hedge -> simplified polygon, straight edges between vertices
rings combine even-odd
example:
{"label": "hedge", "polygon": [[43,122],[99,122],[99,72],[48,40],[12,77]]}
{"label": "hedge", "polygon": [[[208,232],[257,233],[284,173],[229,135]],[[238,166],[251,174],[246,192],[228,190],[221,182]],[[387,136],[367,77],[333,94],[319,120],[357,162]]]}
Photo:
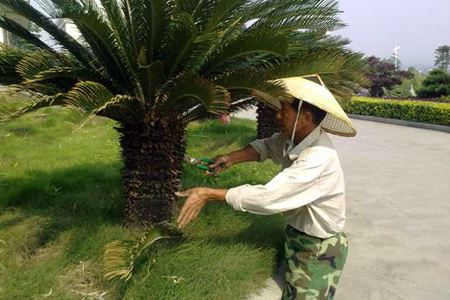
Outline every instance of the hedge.
{"label": "hedge", "polygon": [[450,126],[450,103],[420,102],[422,101],[403,101],[361,97],[354,97],[343,105],[344,110],[349,114],[373,116],[377,117],[395,119],[427,123],[433,124]]}

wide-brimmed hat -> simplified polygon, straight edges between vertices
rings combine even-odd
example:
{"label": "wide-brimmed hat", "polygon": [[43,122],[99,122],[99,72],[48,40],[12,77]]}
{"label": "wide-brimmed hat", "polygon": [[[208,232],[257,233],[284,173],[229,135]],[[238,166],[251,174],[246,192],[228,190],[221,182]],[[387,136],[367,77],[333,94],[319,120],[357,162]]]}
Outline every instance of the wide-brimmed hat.
{"label": "wide-brimmed hat", "polygon": [[348,117],[330,91],[326,88],[321,79],[318,75],[308,75],[310,76],[284,78],[276,80],[277,83],[281,83],[285,87],[287,92],[290,97],[275,97],[265,94],[255,93],[256,97],[270,105],[277,108],[281,107],[280,101],[286,101],[290,102],[294,101],[294,98],[305,101],[327,112],[325,117],[320,126],[326,131],[333,134],[341,136],[351,137],[356,135],[356,130]]}

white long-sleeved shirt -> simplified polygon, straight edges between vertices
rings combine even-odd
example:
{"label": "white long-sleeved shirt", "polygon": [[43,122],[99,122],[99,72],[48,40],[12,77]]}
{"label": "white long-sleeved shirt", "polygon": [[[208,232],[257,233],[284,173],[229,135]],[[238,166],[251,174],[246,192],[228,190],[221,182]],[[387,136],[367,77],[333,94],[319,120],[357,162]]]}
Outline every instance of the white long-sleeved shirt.
{"label": "white long-sleeved shirt", "polygon": [[318,126],[301,142],[297,145],[284,158],[283,148],[288,139],[278,133],[269,138],[255,141],[249,144],[259,153],[260,161],[271,159],[276,163],[281,164],[284,169],[265,185],[251,185],[247,184],[229,189],[226,195],[226,201],[236,210],[265,215],[283,213],[287,223],[298,230],[319,238],[327,238],[342,231],[345,221],[345,189],[344,178],[338,155],[326,133]]}

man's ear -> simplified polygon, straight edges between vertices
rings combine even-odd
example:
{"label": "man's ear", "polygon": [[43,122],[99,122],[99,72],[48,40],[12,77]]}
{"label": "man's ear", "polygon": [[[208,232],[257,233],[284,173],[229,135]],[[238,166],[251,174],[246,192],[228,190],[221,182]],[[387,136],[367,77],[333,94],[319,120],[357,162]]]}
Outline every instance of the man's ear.
{"label": "man's ear", "polygon": [[308,123],[313,123],[313,117],[311,112],[310,111],[306,111],[304,114],[305,121]]}

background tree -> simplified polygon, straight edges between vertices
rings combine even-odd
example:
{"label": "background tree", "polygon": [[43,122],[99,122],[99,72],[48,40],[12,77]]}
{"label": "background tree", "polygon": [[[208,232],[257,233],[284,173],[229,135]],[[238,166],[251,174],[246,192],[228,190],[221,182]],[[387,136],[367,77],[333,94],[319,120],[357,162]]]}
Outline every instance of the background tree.
{"label": "background tree", "polygon": [[446,45],[438,47],[435,51],[435,64],[434,62],[435,67],[436,67],[445,71],[449,71],[448,70],[450,63],[450,46]]}
{"label": "background tree", "polygon": [[[82,114],[85,122],[94,116],[106,117],[116,121],[124,165],[122,169],[127,223],[148,224],[170,219],[176,208],[176,198],[185,150],[185,129],[189,122],[238,108],[243,98],[262,93],[283,96],[284,88],[270,80],[282,77],[315,73],[325,68],[337,71],[346,64],[344,54],[325,48],[318,49],[324,58],[316,62],[317,55],[306,54],[296,43],[307,38],[312,41],[322,38],[322,33],[339,26],[337,1],[325,0],[165,0],[102,0],[98,1],[70,0],[55,0],[39,1],[40,8],[36,9],[23,0],[0,0],[0,26],[39,48],[39,51],[2,47],[0,53],[0,77],[5,85],[14,83],[14,90],[29,95],[29,102],[20,109],[8,112],[2,119],[9,119],[49,106],[61,106]],[[33,33],[8,17],[9,10],[25,18],[49,34],[56,48],[52,48]],[[81,33],[80,41],[76,40],[55,25],[54,20],[63,18],[71,20]],[[255,22],[250,26],[244,26],[250,21]]]}
{"label": "background tree", "polygon": [[395,64],[388,60],[381,60],[379,57],[371,56],[367,58],[368,66],[366,73],[366,77],[369,83],[368,86],[370,95],[373,97],[383,97],[385,94],[385,90],[390,90],[396,85],[401,84],[404,79],[411,78],[412,76],[411,72],[400,70],[395,70]]}
{"label": "background tree", "polygon": [[426,76],[413,67],[409,67],[407,72],[411,73],[411,78],[403,80],[401,84],[393,87],[388,96],[399,97],[417,97],[417,91],[422,85],[422,83]]}
{"label": "background tree", "polygon": [[448,97],[450,96],[450,75],[445,71],[441,69],[437,69],[430,72],[423,82],[422,87],[417,91],[419,97],[429,98]]}

